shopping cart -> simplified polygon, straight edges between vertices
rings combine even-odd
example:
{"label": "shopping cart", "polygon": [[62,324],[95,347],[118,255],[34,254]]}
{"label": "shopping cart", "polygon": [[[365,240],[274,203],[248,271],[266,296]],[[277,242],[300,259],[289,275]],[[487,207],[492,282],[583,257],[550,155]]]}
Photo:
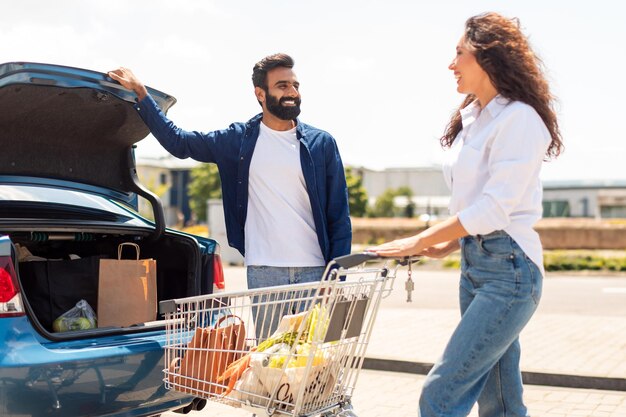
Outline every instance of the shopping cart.
{"label": "shopping cart", "polygon": [[353,416],[351,397],[357,381],[381,299],[391,291],[398,267],[402,263],[392,259],[384,262],[374,254],[364,252],[337,258],[329,263],[320,282],[271,287],[239,292],[229,292],[160,302],[160,312],[165,315],[166,335],[164,381],[167,388],[237,407],[244,407],[257,414],[296,416]]}

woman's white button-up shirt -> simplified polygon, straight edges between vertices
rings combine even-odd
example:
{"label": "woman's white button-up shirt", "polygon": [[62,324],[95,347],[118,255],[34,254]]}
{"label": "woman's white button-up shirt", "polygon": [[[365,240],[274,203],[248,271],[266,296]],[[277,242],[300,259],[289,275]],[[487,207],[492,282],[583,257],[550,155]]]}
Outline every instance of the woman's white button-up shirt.
{"label": "woman's white button-up shirt", "polygon": [[533,227],[542,215],[542,186],[538,175],[552,137],[537,112],[530,106],[521,102],[510,101],[498,95],[483,110],[476,101],[461,110],[462,128],[447,154],[443,169],[445,179],[451,190],[450,214],[457,214],[460,221],[470,235],[484,235],[497,230],[504,230],[513,238],[531,260],[543,270],[543,259],[541,241]]}

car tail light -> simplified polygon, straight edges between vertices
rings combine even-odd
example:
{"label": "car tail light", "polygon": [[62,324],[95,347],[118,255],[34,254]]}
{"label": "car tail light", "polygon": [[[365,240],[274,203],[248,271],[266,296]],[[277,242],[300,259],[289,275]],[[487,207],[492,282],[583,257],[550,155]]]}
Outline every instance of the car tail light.
{"label": "car tail light", "polygon": [[213,256],[213,276],[214,292],[226,289],[225,288],[225,284],[223,268],[221,258],[219,252],[219,247],[216,247],[216,250]]}
{"label": "car tail light", "polygon": [[19,285],[11,257],[5,256],[7,257],[0,257],[0,317],[18,316],[24,315],[24,311],[22,304]]}

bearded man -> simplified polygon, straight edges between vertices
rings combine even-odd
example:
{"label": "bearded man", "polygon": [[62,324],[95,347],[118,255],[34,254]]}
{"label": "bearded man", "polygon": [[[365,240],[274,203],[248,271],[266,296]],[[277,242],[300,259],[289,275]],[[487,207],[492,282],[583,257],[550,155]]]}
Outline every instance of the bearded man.
{"label": "bearded man", "polygon": [[166,150],[179,159],[190,157],[201,162],[216,163],[220,174],[227,232],[229,245],[239,250],[245,260],[249,289],[319,280],[322,276],[326,265],[333,258],[350,253],[352,234],[344,169],[335,139],[328,133],[299,121],[301,99],[298,80],[293,70],[294,61],[289,55],[278,53],[264,58],[254,65],[252,77],[255,95],[263,111],[245,123],[233,123],[227,129],[204,133],[180,129],[165,116],[139,80],[129,69],[121,68],[107,73],[111,78],[136,93],[138,100],[135,107],[151,132]]}

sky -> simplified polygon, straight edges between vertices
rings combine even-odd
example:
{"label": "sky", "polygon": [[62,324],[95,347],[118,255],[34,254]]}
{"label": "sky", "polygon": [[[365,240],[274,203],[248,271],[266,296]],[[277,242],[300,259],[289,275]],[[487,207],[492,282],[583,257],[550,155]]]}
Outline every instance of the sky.
{"label": "sky", "polygon": [[[301,84],[302,104],[301,121],[330,132],[336,138],[344,164],[375,169],[440,165],[444,155],[438,141],[451,115],[463,99],[449,67],[467,18],[491,10],[519,20],[537,55],[543,60],[552,91],[558,99],[557,111],[566,149],[559,159],[543,164],[543,180],[626,180],[626,130],[618,122],[626,117],[620,101],[626,96],[626,87],[622,75],[626,67],[626,3],[622,1],[536,0],[513,1],[467,0],[323,0],[309,1],[287,0],[61,0],[22,0],[4,3],[0,17],[0,62],[26,61],[52,63],[105,72],[123,65],[131,69],[147,85],[172,95],[179,101],[167,114],[180,128],[207,131],[225,128],[232,122],[245,121],[260,111],[250,79],[254,63],[271,53],[286,52],[296,60],[294,69]],[[155,157],[168,155],[151,135],[138,145],[138,157]]]}

